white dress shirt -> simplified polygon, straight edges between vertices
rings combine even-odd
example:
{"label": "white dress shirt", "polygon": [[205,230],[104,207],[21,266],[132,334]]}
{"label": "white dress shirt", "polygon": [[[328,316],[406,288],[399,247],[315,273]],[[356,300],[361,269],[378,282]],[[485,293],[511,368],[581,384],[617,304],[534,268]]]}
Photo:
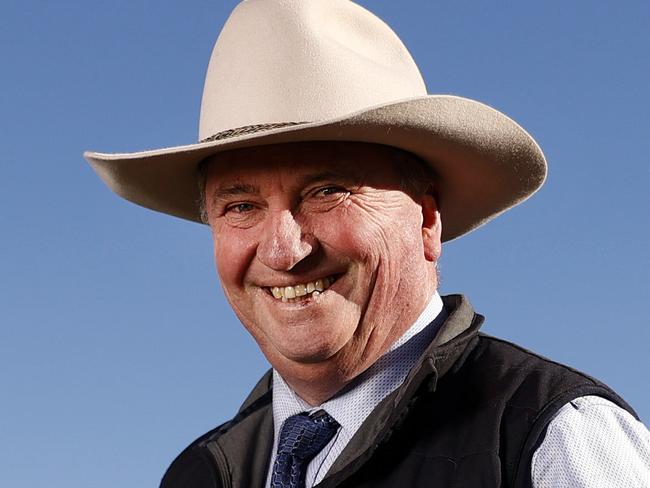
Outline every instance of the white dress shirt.
{"label": "white dress shirt", "polygon": [[[606,400],[598,397],[589,396],[576,399],[561,408],[549,425],[545,439],[534,454],[531,468],[534,488],[650,487],[650,432],[626,411]],[[348,443],[375,407],[388,395],[400,386],[434,337],[447,316],[440,297],[436,292],[421,315],[400,339],[377,361],[335,397],[316,407],[311,407],[294,392],[277,372],[273,370],[273,400],[274,440],[266,486],[270,487],[271,474],[282,425],[287,418],[295,414],[323,409],[341,425],[334,437],[309,464],[306,475],[306,488],[310,488],[322,480]]]}

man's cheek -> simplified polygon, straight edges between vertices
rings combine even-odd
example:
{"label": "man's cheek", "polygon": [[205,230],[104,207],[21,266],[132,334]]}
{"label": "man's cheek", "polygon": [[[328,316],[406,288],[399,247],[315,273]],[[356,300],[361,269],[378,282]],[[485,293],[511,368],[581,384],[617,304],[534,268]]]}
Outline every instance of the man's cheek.
{"label": "man's cheek", "polygon": [[235,239],[222,239],[215,243],[214,256],[218,273],[224,286],[231,286],[242,282],[247,272],[250,253],[255,251],[249,246],[248,249],[243,242],[239,245],[239,241]]}
{"label": "man's cheek", "polygon": [[337,247],[341,254],[350,260],[366,265],[372,265],[378,262],[381,256],[386,250],[382,239],[377,235],[367,229],[355,229],[355,224],[351,224],[338,233],[336,241]]}

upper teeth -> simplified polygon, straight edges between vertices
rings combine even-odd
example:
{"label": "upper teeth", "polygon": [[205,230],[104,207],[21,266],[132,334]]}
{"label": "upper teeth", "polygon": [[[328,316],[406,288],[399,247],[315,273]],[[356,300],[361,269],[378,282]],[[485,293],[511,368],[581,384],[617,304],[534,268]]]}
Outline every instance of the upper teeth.
{"label": "upper teeth", "polygon": [[327,289],[334,282],[334,278],[329,277],[319,279],[303,284],[297,284],[292,286],[280,287],[272,287],[271,292],[275,298],[285,300],[303,296],[315,292],[319,293]]}

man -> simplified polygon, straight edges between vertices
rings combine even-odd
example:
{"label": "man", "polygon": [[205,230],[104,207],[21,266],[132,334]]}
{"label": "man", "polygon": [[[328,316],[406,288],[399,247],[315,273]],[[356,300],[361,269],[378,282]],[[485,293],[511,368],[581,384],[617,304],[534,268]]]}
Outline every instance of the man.
{"label": "man", "polygon": [[149,208],[210,224],[217,268],[227,300],[272,365],[232,420],[196,440],[173,462],[162,481],[162,487],[443,486],[650,486],[650,437],[629,406],[610,389],[592,378],[477,331],[483,321],[463,296],[438,297],[437,265],[443,242],[457,238],[527,198],[543,184],[547,166],[537,143],[508,117],[475,101],[455,97],[427,95],[417,67],[398,37],[380,19],[348,0],[247,0],[236,8],[218,38],[206,76],[198,144],[131,154],[85,154],[97,172],[117,194]]}

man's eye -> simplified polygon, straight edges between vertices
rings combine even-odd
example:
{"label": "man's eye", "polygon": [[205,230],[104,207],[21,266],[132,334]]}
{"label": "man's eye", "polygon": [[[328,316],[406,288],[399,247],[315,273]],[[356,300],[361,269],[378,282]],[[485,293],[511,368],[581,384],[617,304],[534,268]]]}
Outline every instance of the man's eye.
{"label": "man's eye", "polygon": [[317,190],[315,193],[316,196],[328,196],[341,193],[345,193],[348,191],[347,190],[341,187],[337,186],[327,186]]}
{"label": "man's eye", "polygon": [[250,211],[254,208],[252,204],[248,203],[240,203],[232,205],[231,205],[227,207],[226,212],[243,213],[249,212]]}

